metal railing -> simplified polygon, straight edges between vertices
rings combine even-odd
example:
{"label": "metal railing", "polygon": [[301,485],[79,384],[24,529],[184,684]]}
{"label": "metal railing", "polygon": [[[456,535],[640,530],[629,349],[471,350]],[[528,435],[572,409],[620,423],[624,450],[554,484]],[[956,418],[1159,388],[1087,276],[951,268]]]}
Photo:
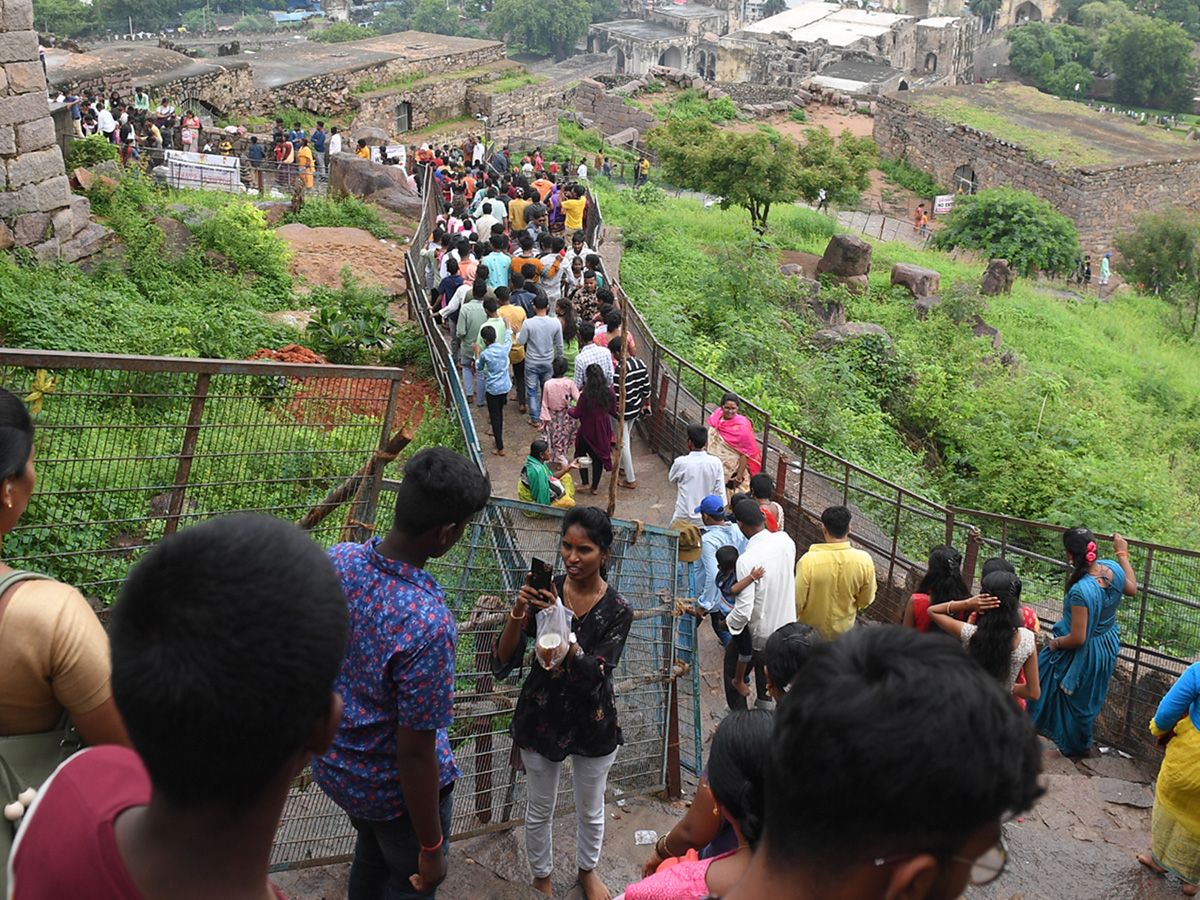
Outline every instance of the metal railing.
{"label": "metal railing", "polygon": [[[459,623],[455,678],[454,723],[449,730],[451,747],[463,776],[455,785],[451,837],[455,840],[512,827],[524,821],[525,783],[512,766],[513,743],[509,731],[523,672],[498,680],[491,673],[492,652],[515,592],[528,572],[531,558],[556,559],[561,510],[494,497],[450,553],[429,565]],[[609,579],[634,611],[634,621],[614,680],[624,741],[608,780],[611,791],[629,793],[660,788],[665,784],[670,729],[669,700],[674,664],[672,640],[677,534],[669,530],[614,519],[614,544],[608,561]],[[297,868],[351,858],[355,835],[343,812],[312,783],[291,790],[273,852],[272,869]],[[557,811],[571,809],[573,798],[568,764],[559,787]],[[377,527],[385,531],[391,520],[390,504],[382,503],[378,511]],[[397,482],[386,482],[383,490],[393,490]],[[527,657],[524,672],[533,661]]]}
{"label": "metal railing", "polygon": [[[0,348],[0,385],[30,399],[34,410],[37,487],[23,520],[5,540],[5,562],[35,568],[79,588],[101,612],[113,599],[128,567],[159,538],[203,519],[236,511],[260,511],[297,521],[380,452],[403,421],[396,408],[406,373],[400,369],[245,361],[120,356]],[[382,466],[354,486],[350,523],[373,521]],[[313,527],[314,538],[329,543],[343,533],[366,534],[329,518]]]}
{"label": "metal railing", "polygon": [[[776,481],[776,499],[785,509],[785,524],[800,549],[823,539],[818,516],[829,505],[846,505],[854,515],[853,543],[872,554],[879,583],[876,602],[864,612],[865,619],[899,623],[905,603],[923,574],[929,551],[943,542],[963,544],[968,526],[981,530],[985,548],[1013,561],[1026,585],[1021,599],[1034,607],[1047,625],[1061,618],[1066,569],[1061,542],[1063,527],[937,503],[773,425],[769,412],[739,396],[739,407],[760,435],[763,469]],[[1200,552],[1130,539],[1131,561],[1138,579],[1138,594],[1124,600],[1118,619],[1123,642],[1106,704],[1096,724],[1096,740],[1149,760],[1162,758],[1145,726],[1164,693],[1187,665],[1200,657]],[[653,386],[653,412],[636,423],[640,434],[665,462],[687,452],[686,425],[705,421],[726,392],[738,393],[661,344],[615,277],[612,287],[623,305]],[[604,217],[592,196],[596,217],[592,240],[596,240]]]}

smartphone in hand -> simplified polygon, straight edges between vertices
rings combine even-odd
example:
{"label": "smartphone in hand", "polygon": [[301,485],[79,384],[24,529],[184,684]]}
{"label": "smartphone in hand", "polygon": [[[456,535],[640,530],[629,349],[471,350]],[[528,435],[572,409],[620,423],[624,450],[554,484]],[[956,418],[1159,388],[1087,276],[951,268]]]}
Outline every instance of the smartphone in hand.
{"label": "smartphone in hand", "polygon": [[552,564],[535,557],[531,559],[530,578],[530,584],[536,590],[552,591]]}

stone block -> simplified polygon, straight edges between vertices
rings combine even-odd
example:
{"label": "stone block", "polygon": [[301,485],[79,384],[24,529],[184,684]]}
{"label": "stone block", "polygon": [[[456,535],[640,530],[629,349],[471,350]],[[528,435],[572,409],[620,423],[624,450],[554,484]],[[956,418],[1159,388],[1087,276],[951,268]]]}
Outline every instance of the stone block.
{"label": "stone block", "polygon": [[112,234],[109,229],[93,222],[67,242],[60,242],[59,253],[66,262],[74,262],[98,252],[105,248],[111,242]]}
{"label": "stone block", "polygon": [[9,156],[15,155],[17,151],[15,135],[15,130],[13,126],[9,125],[7,126],[0,126],[0,155]]}
{"label": "stone block", "polygon": [[70,208],[74,217],[74,233],[77,233],[87,227],[91,222],[91,217],[90,200],[85,197],[72,195],[70,202]]}
{"label": "stone block", "polygon": [[31,3],[20,0],[6,0],[3,5],[2,30],[6,32],[19,32],[33,29],[33,12]]}
{"label": "stone block", "polygon": [[53,146],[55,142],[55,130],[53,121],[49,116],[29,122],[17,125],[15,129],[16,133],[16,151],[23,154]]}
{"label": "stone block", "polygon": [[50,264],[58,259],[60,243],[57,238],[52,238],[33,248],[34,255],[41,264]]}
{"label": "stone block", "polygon": [[18,188],[29,183],[39,183],[63,174],[65,170],[60,148],[56,146],[47,149],[24,154],[7,161],[8,188]]}
{"label": "stone block", "polygon": [[892,340],[886,330],[877,324],[871,323],[851,322],[820,330],[812,335],[812,341],[819,350],[828,350],[845,342],[852,339],[869,336],[877,336],[889,348],[892,344]]}
{"label": "stone block", "polygon": [[15,245],[15,240],[13,234],[6,224],[0,221],[0,250],[5,250],[9,249]]}
{"label": "stone block", "polygon": [[[48,116],[49,112],[48,98],[45,92],[39,91],[0,99],[0,126],[12,125],[18,123],[28,122]],[[12,35],[0,34],[0,41]],[[36,42],[33,49],[36,53]]]}
{"label": "stone block", "polygon": [[[6,64],[10,62],[22,62],[38,59],[38,41],[36,32],[29,30],[20,30],[0,33],[0,64]],[[5,20],[9,16],[6,8],[5,13]],[[18,13],[14,9],[14,17]]]}
{"label": "stone block", "polygon": [[907,289],[914,299],[934,296],[940,288],[940,272],[908,263],[897,263],[892,267],[890,284],[894,286],[899,285]]}
{"label": "stone block", "polygon": [[45,238],[52,221],[50,214],[43,212],[27,212],[16,216],[13,225],[14,240],[20,246],[31,246],[41,243]]}
{"label": "stone block", "polygon": [[8,89],[15,93],[26,93],[46,90],[46,79],[39,61],[27,62],[9,63],[4,66],[5,76],[8,82]]}
{"label": "stone block", "polygon": [[822,258],[818,263],[817,273],[828,273],[839,276],[866,276],[870,270],[872,248],[870,244],[859,236],[851,234],[836,234],[831,238]]}
{"label": "stone block", "polygon": [[29,188],[34,188],[32,193],[35,203],[27,208],[48,211],[70,205],[71,195],[69,180],[64,173],[39,184],[26,186],[20,189],[22,193]]}

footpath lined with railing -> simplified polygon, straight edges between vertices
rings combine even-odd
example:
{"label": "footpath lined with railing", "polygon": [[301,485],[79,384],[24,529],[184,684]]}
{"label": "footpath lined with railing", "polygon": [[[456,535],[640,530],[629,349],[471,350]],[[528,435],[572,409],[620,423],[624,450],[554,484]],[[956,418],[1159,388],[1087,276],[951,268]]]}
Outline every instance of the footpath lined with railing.
{"label": "footpath lined with railing", "polygon": [[[920,580],[930,548],[948,542],[963,548],[969,528],[979,528],[985,544],[980,559],[995,555],[1013,560],[1024,583],[1023,602],[1034,605],[1045,624],[1061,618],[1066,565],[1060,540],[1064,527],[938,503],[810,443],[773,422],[769,412],[739,394],[739,409],[756,426],[764,470],[776,480],[776,500],[784,507],[786,526],[801,549],[822,539],[819,516],[826,506],[844,504],[855,512],[853,542],[873,555],[880,584],[875,604],[864,613],[869,620],[899,623],[905,601]],[[1149,760],[1162,758],[1146,727],[1161,697],[1188,664],[1200,657],[1200,552],[1130,538],[1129,549],[1139,588],[1137,595],[1124,601],[1118,617],[1123,642],[1106,703],[1095,728],[1096,740]],[[687,452],[686,425],[705,421],[726,392],[737,393],[662,344],[613,273],[609,273],[653,385],[653,411],[636,424],[640,436],[665,462]],[[604,218],[593,193],[588,227],[589,246],[598,247]],[[1096,534],[1103,545],[1112,535]]]}

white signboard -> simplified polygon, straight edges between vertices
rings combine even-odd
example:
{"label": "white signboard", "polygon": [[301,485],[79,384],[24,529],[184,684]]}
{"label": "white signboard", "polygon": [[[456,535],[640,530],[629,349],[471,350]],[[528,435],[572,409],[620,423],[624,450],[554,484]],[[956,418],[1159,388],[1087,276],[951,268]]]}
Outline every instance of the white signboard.
{"label": "white signboard", "polygon": [[235,191],[241,186],[240,163],[239,158],[222,155],[166,150],[165,159],[168,170],[167,180],[170,187],[175,188],[213,189]]}
{"label": "white signboard", "polygon": [[955,195],[951,194],[949,195],[937,195],[934,200],[933,211],[935,215],[945,215],[951,212],[954,204]]}
{"label": "white signboard", "polygon": [[398,165],[402,167],[406,167],[407,159],[407,154],[406,145],[390,145],[382,147],[374,146],[369,148],[371,162],[381,163],[385,157],[392,160],[396,160]]}

